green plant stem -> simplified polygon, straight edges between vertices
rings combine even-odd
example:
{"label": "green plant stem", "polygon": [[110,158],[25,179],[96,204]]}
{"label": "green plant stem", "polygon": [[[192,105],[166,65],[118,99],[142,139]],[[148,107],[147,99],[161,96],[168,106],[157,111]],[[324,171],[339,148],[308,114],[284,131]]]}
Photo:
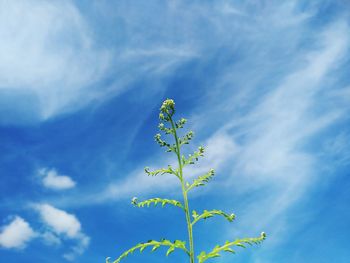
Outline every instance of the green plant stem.
{"label": "green plant stem", "polygon": [[175,126],[173,121],[170,115],[168,115],[171,123],[172,128],[174,132],[175,141],[176,145],[176,153],[178,158],[179,168],[179,178],[181,182],[182,191],[183,195],[185,210],[186,219],[188,231],[188,235],[190,248],[190,263],[194,263],[194,247],[192,226],[190,216],[188,200],[187,193],[183,177],[183,168],[181,160],[180,147],[180,146]]}

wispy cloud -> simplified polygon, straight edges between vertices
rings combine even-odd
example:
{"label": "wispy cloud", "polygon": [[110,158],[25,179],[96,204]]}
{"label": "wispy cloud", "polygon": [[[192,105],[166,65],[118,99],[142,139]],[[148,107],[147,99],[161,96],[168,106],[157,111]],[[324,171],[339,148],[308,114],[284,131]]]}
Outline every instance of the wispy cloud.
{"label": "wispy cloud", "polygon": [[27,244],[29,242],[34,238],[37,236],[37,235],[27,222],[22,218],[18,216],[16,216],[10,223],[4,226],[2,226],[0,234],[0,246],[4,248],[11,249],[23,249]]}
{"label": "wispy cloud", "polygon": [[84,18],[71,1],[52,2],[42,1],[1,1],[0,6],[0,36],[2,40],[0,44],[0,92],[1,96],[0,111],[0,122],[5,123],[12,123],[18,121],[31,121],[35,119],[45,119],[60,112],[66,112],[77,109],[95,97],[87,91],[87,87],[92,85],[102,77],[109,63],[109,51],[96,49],[90,29]]}
{"label": "wispy cloud", "polygon": [[[280,2],[249,1],[237,2],[221,0],[204,4],[195,2],[175,1],[164,3],[156,1],[131,7],[128,1],[118,1],[118,8],[112,8],[110,1],[98,1],[89,6],[66,0],[62,2],[6,1],[0,4],[0,71],[0,124],[19,123],[34,120],[46,120],[59,114],[73,112],[90,104],[102,103],[130,88],[137,88],[152,96],[162,90],[187,105],[189,98],[195,103],[189,119],[194,125],[194,131],[198,133],[207,149],[205,158],[199,164],[186,170],[189,180],[213,167],[218,171],[215,190],[220,189],[228,208],[236,208],[240,210],[234,234],[268,232],[269,238],[265,247],[272,246],[285,237],[286,232],[303,224],[288,221],[291,207],[309,197],[308,192],[324,175],[323,167],[338,170],[335,166],[349,164],[349,131],[338,127],[329,136],[325,135],[336,123],[347,121],[349,114],[349,82],[341,83],[340,76],[347,74],[350,34],[348,16],[339,11],[322,14],[331,1],[310,3],[298,1]],[[122,170],[124,174],[117,174],[117,180],[109,181],[111,177],[94,174],[93,163],[90,176],[100,184],[89,185],[87,180],[81,180],[82,187],[68,196],[50,195],[50,203],[37,204],[36,210],[40,215],[44,230],[38,235],[49,245],[64,245],[65,241],[77,243],[64,257],[71,260],[86,249],[90,239],[82,230],[80,221],[75,215],[55,207],[67,209],[71,206],[103,204],[137,196],[141,198],[154,194],[165,195],[177,186],[175,177],[149,178],[131,156],[117,156],[126,163],[111,163],[114,157],[106,156],[115,150],[103,152],[109,167],[101,170],[115,174]],[[54,170],[46,169],[41,179],[44,186],[57,190],[73,188],[76,183],[73,179]],[[174,159],[154,155],[155,162],[147,163],[152,168],[166,167],[168,163],[175,166]],[[137,142],[140,128],[147,126],[143,116],[132,116],[138,130],[127,131]],[[90,158],[96,159],[96,153],[91,147],[91,153],[85,153],[84,162]],[[90,119],[91,138],[96,131]],[[329,156],[335,157],[336,161],[321,161]],[[232,232],[227,230],[226,235],[232,238]],[[209,183],[206,191],[214,190]],[[143,80],[151,80],[154,86]],[[128,151],[116,151],[121,155]],[[194,204],[199,200],[192,196]]]}
{"label": "wispy cloud", "polygon": [[[137,45],[130,44],[125,47],[117,43],[112,47],[104,47],[99,44],[98,34],[94,33],[94,25],[84,17],[73,1],[66,0],[59,3],[43,1],[6,1],[0,3],[0,36],[2,40],[0,46],[0,55],[2,59],[0,63],[0,123],[5,124],[29,122],[45,120],[58,114],[73,112],[92,103],[98,103],[118,94],[129,88],[131,83],[150,74],[157,76],[163,75],[172,70],[185,61],[197,55],[194,50],[188,45],[161,44],[150,46],[145,41],[137,41]],[[137,32],[131,32],[130,36],[137,35]],[[125,21],[129,21],[130,17],[124,17]],[[129,37],[130,42],[134,41]]]}
{"label": "wispy cloud", "polygon": [[[315,153],[306,144],[316,138],[318,134],[335,124],[348,113],[347,107],[330,107],[325,111],[320,111],[325,100],[320,94],[327,92],[328,86],[324,84],[332,78],[332,73],[342,65],[342,58],[348,54],[349,38],[349,28],[344,20],[340,20],[321,30],[316,38],[319,47],[306,51],[301,55],[307,58],[303,63],[285,75],[279,85],[271,89],[243,116],[236,115],[224,128],[233,138],[239,149],[231,158],[233,164],[232,169],[232,175],[227,181],[228,188],[232,186],[236,195],[245,195],[255,191],[265,197],[245,205],[245,219],[241,226],[242,232],[265,229],[271,234],[271,245],[283,238],[287,231],[292,227],[285,218],[291,205],[304,198],[308,198],[308,191],[312,185],[322,178],[323,169],[328,164],[322,164]],[[329,145],[335,152],[338,147],[336,141],[333,147]],[[344,134],[337,139],[344,139]]]}

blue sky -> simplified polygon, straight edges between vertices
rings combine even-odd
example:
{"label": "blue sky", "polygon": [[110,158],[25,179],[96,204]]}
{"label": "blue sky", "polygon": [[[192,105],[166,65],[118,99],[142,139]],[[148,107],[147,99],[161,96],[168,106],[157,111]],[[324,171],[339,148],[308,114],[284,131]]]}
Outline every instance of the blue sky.
{"label": "blue sky", "polygon": [[[257,236],[264,230],[269,237],[261,246],[238,251],[237,255],[224,255],[212,262],[268,263],[273,262],[327,262],[347,263],[350,255],[348,244],[350,213],[349,205],[350,121],[350,5],[345,1],[160,1],[2,1],[0,6],[0,261],[10,263],[23,261],[59,263],[70,262],[103,262],[108,255],[113,259],[133,244],[151,239],[186,239],[184,216],[174,208],[137,209],[129,204],[134,195],[142,199],[154,197],[181,198],[177,182],[169,177],[148,178],[142,170],[146,166],[157,168],[174,163],[176,159],[159,148],[152,139],[157,129],[159,107],[165,98],[175,99],[178,117],[188,118],[187,128],[195,131],[196,136],[186,153],[201,145],[206,146],[206,157],[185,173],[190,179],[214,167],[216,175],[210,184],[195,191],[189,198],[193,209],[220,209],[237,214],[236,222],[228,223],[218,218],[209,219],[195,230],[196,251],[208,250],[218,243],[246,236]],[[163,250],[152,253],[134,254],[124,262],[185,262],[186,257],[177,251],[166,259]]]}

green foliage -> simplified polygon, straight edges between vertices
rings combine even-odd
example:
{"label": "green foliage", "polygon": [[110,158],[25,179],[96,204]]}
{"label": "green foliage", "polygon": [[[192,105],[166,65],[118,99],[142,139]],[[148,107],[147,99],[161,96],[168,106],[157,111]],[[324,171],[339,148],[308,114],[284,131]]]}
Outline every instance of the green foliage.
{"label": "green foliage", "polygon": [[199,157],[203,157],[204,155],[204,149],[201,145],[198,149],[198,151],[196,151],[192,154],[193,155],[189,154],[188,158],[185,158],[184,154],[182,157],[182,166],[185,167],[186,165],[195,164],[195,162],[199,160]]}
{"label": "green foliage", "polygon": [[[117,259],[112,263],[119,263],[120,261],[128,256],[134,252],[138,250],[142,252],[148,247],[152,247],[151,252],[155,251],[162,246],[169,247],[166,253],[166,256],[170,255],[175,249],[180,249],[189,254],[189,252],[186,247],[186,243],[184,241],[176,240],[172,242],[168,240],[164,239],[160,241],[150,240],[146,242],[138,244],[126,251]],[[106,262],[108,263],[109,262],[109,258],[107,258]]]}
{"label": "green foliage", "polygon": [[200,175],[197,179],[196,178],[190,186],[189,182],[186,186],[187,186],[187,188],[186,190],[188,191],[195,187],[202,186],[209,182],[212,177],[213,177],[215,172],[214,171],[213,169],[210,169],[207,173],[201,176]]}
{"label": "green foliage", "polygon": [[163,175],[167,173],[168,174],[173,174],[177,176],[178,176],[178,172],[176,169],[175,172],[169,164],[168,167],[169,168],[164,168],[158,169],[154,171],[150,171],[149,168],[150,167],[145,167],[145,171],[148,176],[152,176]]}
{"label": "green foliage", "polygon": [[184,207],[180,201],[174,200],[158,198],[154,198],[150,199],[140,202],[138,202],[136,197],[135,196],[132,200],[132,204],[138,207],[143,207],[147,206],[148,207],[152,204],[156,205],[155,206],[160,203],[162,206],[163,207],[170,204],[171,205],[179,207],[183,209],[184,209]]}
{"label": "green foliage", "polygon": [[230,222],[231,222],[235,219],[235,215],[233,213],[229,214],[226,213],[220,210],[209,210],[211,211],[206,210],[201,214],[197,214],[197,213],[194,209],[192,212],[192,216],[194,219],[191,224],[192,224],[192,226],[197,222],[202,219],[205,219],[210,218],[216,215],[218,215],[222,216],[227,220]]}
{"label": "green foliage", "polygon": [[211,252],[207,253],[203,251],[197,256],[198,260],[198,263],[202,263],[211,258],[220,257],[220,252],[224,251],[225,252],[235,253],[235,252],[232,248],[232,247],[237,246],[244,248],[246,248],[245,244],[251,245],[255,244],[259,244],[264,240],[266,239],[266,233],[262,232],[260,237],[254,238],[250,238],[238,239],[232,242],[226,241],[224,245],[220,246],[219,245],[215,246],[213,250]]}
{"label": "green foliage", "polygon": [[[162,139],[159,133],[155,135],[155,140],[161,147],[165,147],[167,152],[172,152],[177,156],[178,166],[175,170],[169,164],[167,168],[162,168],[152,171],[146,166],[145,171],[148,176],[153,176],[169,174],[175,175],[179,180],[182,190],[183,202],[171,199],[157,198],[153,198],[139,202],[135,196],[130,203],[137,207],[146,207],[155,206],[159,204],[163,207],[167,205],[175,206],[180,208],[184,211],[187,227],[189,246],[187,247],[185,241],[176,240],[172,242],[166,239],[159,241],[152,240],[142,243],[140,243],[121,254],[113,263],[118,263],[123,259],[136,251],[142,251],[148,247],[152,247],[152,252],[163,246],[168,247],[166,256],[170,255],[176,248],[184,251],[188,255],[190,263],[194,263],[196,258],[194,248],[193,227],[198,221],[207,219],[216,216],[223,216],[228,222],[233,222],[235,218],[235,214],[228,214],[220,210],[204,210],[200,215],[194,210],[192,210],[192,218],[191,220],[188,196],[188,192],[192,189],[197,187],[206,185],[214,176],[214,170],[210,169],[207,173],[193,180],[191,184],[185,180],[183,173],[183,168],[188,165],[194,165],[200,158],[204,156],[204,149],[201,145],[196,152],[187,156],[181,155],[181,148],[189,143],[193,139],[194,133],[190,131],[180,138],[178,137],[177,130],[183,128],[187,121],[186,119],[182,118],[178,121],[172,120],[175,113],[175,104],[173,100],[167,99],[162,104],[159,115],[160,123],[157,128],[166,135],[173,136],[173,143],[169,143]],[[217,245],[209,252],[202,251],[197,257],[198,263],[202,263],[211,258],[219,257],[221,252],[226,252],[235,253],[234,247],[240,247],[244,248],[248,245],[259,244],[267,237],[264,231],[258,238],[249,238],[237,239],[234,241],[226,241],[224,245]],[[109,263],[109,258],[105,261]]]}

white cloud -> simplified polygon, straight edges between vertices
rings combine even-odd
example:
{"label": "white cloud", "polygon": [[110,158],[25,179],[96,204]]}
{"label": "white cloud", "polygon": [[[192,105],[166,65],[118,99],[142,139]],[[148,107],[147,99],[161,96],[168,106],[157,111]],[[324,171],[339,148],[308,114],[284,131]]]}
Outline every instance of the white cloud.
{"label": "white cloud", "polygon": [[[159,43],[150,43],[146,40],[152,37],[144,37],[139,40],[140,35],[136,28],[128,24],[138,23],[139,15],[129,16],[125,11],[118,14],[120,23],[112,25],[117,29],[110,34],[109,39],[126,39],[126,46],[117,41],[113,47],[104,48],[100,34],[93,30],[100,31],[101,25],[94,25],[94,21],[87,19],[75,5],[74,1],[67,0],[59,1],[23,1],[16,0],[0,2],[0,71],[0,123],[9,124],[14,124],[45,120],[56,115],[75,111],[93,103],[97,103],[115,96],[130,87],[131,83],[151,74],[163,76],[185,61],[196,56],[196,51],[184,41],[180,43],[171,43],[164,39]],[[119,12],[120,8],[113,8],[109,5],[102,8],[104,15],[112,9]],[[95,3],[89,7],[94,8],[94,12],[99,12],[103,3]],[[142,22],[138,26],[149,28]],[[108,78],[108,84],[100,84]],[[125,29],[123,25],[131,26]]]}
{"label": "white cloud", "polygon": [[62,242],[60,238],[55,234],[49,231],[47,231],[43,233],[42,232],[41,237],[47,245],[55,245],[57,246],[61,244]]}
{"label": "white cloud", "polygon": [[37,209],[44,223],[48,225],[55,233],[59,234],[63,234],[71,238],[77,237],[81,230],[81,225],[78,219],[72,214],[67,213],[63,210],[58,209],[48,204],[40,204],[36,206],[36,210]]}
{"label": "white cloud", "polygon": [[[243,145],[242,150],[237,156],[240,161],[240,168],[247,174],[263,175],[271,177],[282,176],[281,173],[285,174],[281,179],[293,179],[301,171],[310,172],[310,156],[302,151],[295,149],[299,144],[336,121],[343,112],[335,108],[325,114],[317,115],[313,113],[319,102],[317,95],[322,86],[321,82],[327,78],[327,74],[336,67],[339,60],[345,53],[350,38],[346,37],[349,28],[340,23],[333,26],[320,33],[319,42],[323,44],[323,48],[308,55],[308,63],[296,71],[290,73],[278,87],[270,92],[239,124],[245,129],[244,135],[248,141]],[[289,177],[286,172],[290,175],[295,173],[298,168],[298,172],[293,176]],[[299,163],[296,168],[293,163]]]}
{"label": "white cloud", "polygon": [[[327,164],[319,164],[318,155],[309,150],[305,145],[313,139],[317,138],[318,134],[330,127],[346,114],[346,107],[330,107],[320,106],[325,101],[320,94],[327,91],[325,85],[332,77],[333,70],[337,70],[341,65],[342,58],[347,56],[349,41],[349,27],[342,21],[333,24],[319,32],[317,39],[319,47],[306,53],[298,54],[307,60],[293,70],[289,71],[279,85],[271,89],[252,107],[248,113],[239,118],[229,119],[229,123],[225,128],[239,146],[238,151],[231,156],[232,164],[232,174],[227,181],[227,187],[236,194],[247,195],[252,192],[259,191],[264,192],[263,198],[244,205],[245,219],[240,228],[244,232],[267,230],[272,236],[270,244],[278,241],[278,237],[283,239],[290,226],[285,218],[291,205],[307,196],[307,190],[325,175],[321,169]],[[330,148],[337,151],[338,147],[336,142]],[[342,140],[342,136],[337,139]]]}
{"label": "white cloud", "polygon": [[58,113],[71,111],[81,107],[96,97],[93,91],[88,92],[87,87],[92,85],[102,77],[109,63],[110,54],[106,51],[97,49],[94,45],[89,27],[85,20],[71,1],[18,1],[0,1],[0,55],[1,59],[0,64],[0,121],[4,122],[29,121],[33,119],[45,119]]}
{"label": "white cloud", "polygon": [[25,247],[29,241],[36,237],[36,234],[30,226],[25,220],[18,216],[16,216],[12,221],[12,222],[7,225],[3,226],[0,233],[0,246],[6,248],[10,249],[13,248],[20,249]]}
{"label": "white cloud", "polygon": [[42,176],[42,183],[45,187],[56,190],[62,190],[71,188],[75,187],[76,183],[70,177],[66,175],[59,175],[55,169],[48,169],[44,168],[39,170],[39,175]]}
{"label": "white cloud", "polygon": [[64,258],[70,261],[73,261],[79,255],[83,254],[85,250],[86,250],[90,243],[90,238],[87,236],[82,234],[80,235],[79,236],[79,243],[71,248],[71,251],[68,252],[63,255]]}
{"label": "white cloud", "polygon": [[62,238],[64,239],[68,238],[76,241],[76,245],[72,246],[70,251],[64,254],[63,257],[69,260],[74,260],[75,257],[82,254],[87,248],[91,239],[87,235],[82,232],[81,225],[80,221],[78,220],[76,216],[65,211],[54,207],[48,204],[37,204],[33,206],[39,213],[44,224],[48,227],[48,231],[43,236],[46,242],[50,244],[60,244]]}

